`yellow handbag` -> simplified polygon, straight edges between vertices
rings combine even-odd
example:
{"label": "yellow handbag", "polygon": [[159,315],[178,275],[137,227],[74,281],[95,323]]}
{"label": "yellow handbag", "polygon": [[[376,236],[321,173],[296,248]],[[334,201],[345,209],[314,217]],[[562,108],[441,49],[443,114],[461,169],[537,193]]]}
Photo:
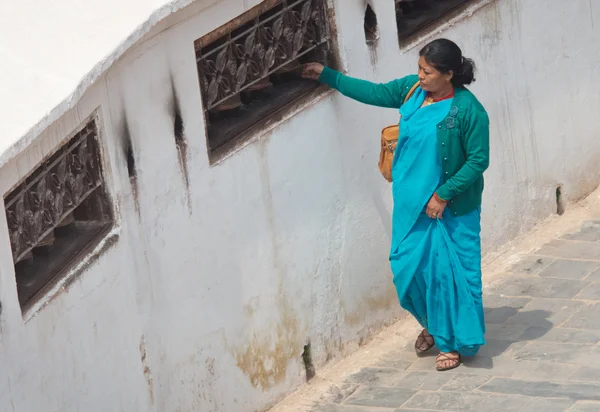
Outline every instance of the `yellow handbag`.
{"label": "yellow handbag", "polygon": [[[381,173],[388,182],[392,182],[392,166],[394,154],[399,136],[399,124],[395,124],[384,128],[381,133],[381,146],[380,157],[378,166]],[[419,85],[419,81],[410,89],[405,98],[403,104],[407,102],[413,94],[416,89]]]}

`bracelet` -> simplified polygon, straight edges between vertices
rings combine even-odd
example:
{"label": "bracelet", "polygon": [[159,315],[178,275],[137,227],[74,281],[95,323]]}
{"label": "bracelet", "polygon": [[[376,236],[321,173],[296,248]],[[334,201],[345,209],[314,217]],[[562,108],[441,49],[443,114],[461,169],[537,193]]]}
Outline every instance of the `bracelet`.
{"label": "bracelet", "polygon": [[447,200],[445,200],[441,198],[440,198],[438,194],[434,192],[434,198],[439,202],[443,203],[447,203]]}

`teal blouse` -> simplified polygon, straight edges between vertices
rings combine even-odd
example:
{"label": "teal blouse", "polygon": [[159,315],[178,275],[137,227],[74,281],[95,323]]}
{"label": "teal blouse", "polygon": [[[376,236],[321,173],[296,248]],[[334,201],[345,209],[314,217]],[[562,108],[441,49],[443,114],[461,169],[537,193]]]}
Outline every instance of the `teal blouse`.
{"label": "teal blouse", "polygon": [[[472,211],[481,205],[484,182],[483,174],[489,165],[489,120],[486,110],[472,93],[464,87],[457,87],[449,113],[437,126],[438,150],[442,160],[442,181],[436,192],[441,199],[448,200],[448,207],[454,215],[463,215]],[[346,96],[363,103],[381,107],[400,108],[408,92],[418,80],[418,75],[411,75],[386,83],[378,84],[350,77],[326,67],[318,79]]]}

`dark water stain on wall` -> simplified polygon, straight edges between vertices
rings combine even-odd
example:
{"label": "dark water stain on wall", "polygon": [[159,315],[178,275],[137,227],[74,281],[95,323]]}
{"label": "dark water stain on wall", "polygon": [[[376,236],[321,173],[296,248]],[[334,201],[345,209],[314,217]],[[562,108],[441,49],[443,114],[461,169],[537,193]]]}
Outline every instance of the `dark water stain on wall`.
{"label": "dark water stain on wall", "polygon": [[139,196],[137,177],[137,171],[136,162],[128,118],[126,111],[123,114],[123,119],[121,129],[121,136],[122,150],[124,157],[126,160],[126,165],[134,202],[135,209],[139,217],[140,213]]}
{"label": "dark water stain on wall", "polygon": [[143,371],[144,377],[145,377],[148,388],[151,404],[154,404],[154,383],[152,373],[149,362],[144,335],[142,335],[140,340],[139,349]]}
{"label": "dark water stain on wall", "polygon": [[173,121],[173,131],[178,157],[178,161],[185,186],[185,194],[187,207],[190,214],[192,214],[192,210],[190,194],[190,186],[188,166],[188,144],[185,135],[184,121],[182,117],[179,99],[175,87],[173,78],[171,76],[171,89],[172,91],[170,105],[170,110]]}

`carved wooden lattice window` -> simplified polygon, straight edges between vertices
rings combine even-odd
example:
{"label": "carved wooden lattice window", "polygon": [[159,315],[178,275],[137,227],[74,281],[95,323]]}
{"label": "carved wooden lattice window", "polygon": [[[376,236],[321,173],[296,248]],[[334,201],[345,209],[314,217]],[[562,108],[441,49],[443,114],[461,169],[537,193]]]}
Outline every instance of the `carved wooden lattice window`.
{"label": "carved wooden lattice window", "polygon": [[258,128],[264,127],[267,122],[282,115],[282,110],[319,87],[318,82],[301,79],[299,75],[302,63],[312,61],[335,65],[332,53],[325,0],[268,0],[195,42],[196,54],[205,115],[207,122],[208,145],[211,152],[228,146],[240,137],[250,135]]}
{"label": "carved wooden lattice window", "polygon": [[396,10],[396,16],[399,40],[401,41],[429,25],[460,6],[467,3],[472,0],[395,0]]}
{"label": "carved wooden lattice window", "polygon": [[112,211],[103,184],[96,121],[92,121],[41,164],[15,188],[5,195],[4,199],[12,252],[15,268],[18,296],[22,307],[27,305],[59,275],[77,263],[77,258],[95,246],[112,225]]}

